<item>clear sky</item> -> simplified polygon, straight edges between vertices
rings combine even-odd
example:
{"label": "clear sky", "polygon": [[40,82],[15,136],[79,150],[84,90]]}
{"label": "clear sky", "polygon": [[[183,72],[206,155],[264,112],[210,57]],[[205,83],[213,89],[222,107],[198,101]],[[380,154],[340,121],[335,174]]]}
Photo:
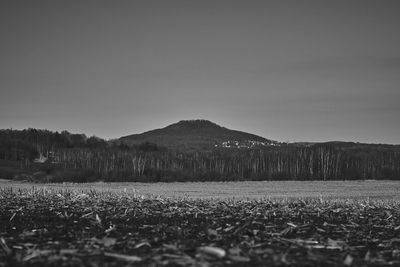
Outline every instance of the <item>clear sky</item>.
{"label": "clear sky", "polygon": [[337,0],[327,1],[250,1],[189,0],[97,1],[30,1],[6,0],[0,3],[0,128],[42,128],[80,132],[105,138],[113,138],[163,127],[183,119],[207,119],[229,128],[249,132],[280,141],[326,141],[335,140],[400,144],[400,1]]}

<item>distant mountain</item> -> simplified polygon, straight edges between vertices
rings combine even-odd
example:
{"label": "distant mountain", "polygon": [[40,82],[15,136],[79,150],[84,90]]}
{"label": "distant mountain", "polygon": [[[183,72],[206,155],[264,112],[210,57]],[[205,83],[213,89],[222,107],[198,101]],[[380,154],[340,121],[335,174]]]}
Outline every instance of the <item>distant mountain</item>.
{"label": "distant mountain", "polygon": [[240,131],[229,129],[207,120],[183,120],[161,129],[157,129],[138,134],[136,134],[122,137],[118,140],[129,145],[137,145],[147,142],[174,149],[197,150],[208,150],[217,147],[234,147],[238,148],[242,147],[246,147],[250,148],[260,146],[278,145],[278,142],[271,140],[252,134]]}

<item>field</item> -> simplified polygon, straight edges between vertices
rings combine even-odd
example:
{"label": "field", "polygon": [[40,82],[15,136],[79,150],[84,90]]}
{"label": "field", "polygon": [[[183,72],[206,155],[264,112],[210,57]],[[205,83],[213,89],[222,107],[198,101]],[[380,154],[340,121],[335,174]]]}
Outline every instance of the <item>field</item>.
{"label": "field", "polygon": [[2,181],[0,185],[0,266],[322,266],[400,266],[400,215],[399,184],[395,182],[314,182],[296,183],[290,182],[216,183],[130,184],[27,184]]}
{"label": "field", "polygon": [[112,192],[117,193],[126,192],[149,196],[176,197],[211,199],[227,199],[234,198],[238,199],[245,198],[255,199],[272,198],[320,198],[320,197],[332,199],[367,199],[400,200],[400,182],[396,181],[305,181],[287,181],[217,182],[194,182],[184,183],[180,182],[172,183],[92,183],[36,184],[17,182],[11,182],[7,180],[0,180],[0,187],[9,187],[25,189],[40,188],[59,190],[77,190],[83,192],[91,190],[95,190],[99,192]]}

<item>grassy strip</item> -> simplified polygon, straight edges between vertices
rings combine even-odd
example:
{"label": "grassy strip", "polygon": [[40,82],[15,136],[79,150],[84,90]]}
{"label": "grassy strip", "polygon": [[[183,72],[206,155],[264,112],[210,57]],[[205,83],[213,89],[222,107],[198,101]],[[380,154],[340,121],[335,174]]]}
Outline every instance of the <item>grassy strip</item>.
{"label": "grassy strip", "polygon": [[123,265],[152,266],[220,266],[224,265],[237,266],[344,266],[400,266],[400,203],[395,201],[302,199],[292,200],[200,200],[147,197],[124,192],[116,193],[89,191],[84,193],[70,190],[13,190],[9,188],[0,190],[0,266],[14,265],[27,266],[119,266]]}

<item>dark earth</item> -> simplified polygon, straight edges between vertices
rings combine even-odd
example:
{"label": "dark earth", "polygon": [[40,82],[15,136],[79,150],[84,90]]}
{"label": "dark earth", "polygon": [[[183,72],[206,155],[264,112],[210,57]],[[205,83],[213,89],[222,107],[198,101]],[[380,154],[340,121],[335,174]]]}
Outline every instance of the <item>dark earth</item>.
{"label": "dark earth", "polygon": [[147,197],[132,194],[100,193],[94,191],[83,193],[73,191],[0,189],[0,266],[326,266],[400,266],[400,203],[392,201],[368,200],[330,200],[318,199],[280,200],[199,200]]}

